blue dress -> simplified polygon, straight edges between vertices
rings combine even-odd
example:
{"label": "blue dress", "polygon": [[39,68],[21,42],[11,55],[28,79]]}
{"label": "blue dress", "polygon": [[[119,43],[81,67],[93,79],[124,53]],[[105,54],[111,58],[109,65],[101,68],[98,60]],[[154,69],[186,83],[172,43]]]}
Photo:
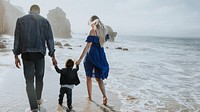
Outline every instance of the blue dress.
{"label": "blue dress", "polygon": [[[86,42],[92,42],[92,44],[85,57],[84,62],[84,66],[86,75],[89,77],[101,78],[102,80],[108,77],[109,68],[109,64],[108,64],[104,50],[104,48],[100,46],[99,40],[98,36],[91,36],[89,35],[86,40]],[[106,34],[106,41],[109,37],[108,34],[107,36]]]}

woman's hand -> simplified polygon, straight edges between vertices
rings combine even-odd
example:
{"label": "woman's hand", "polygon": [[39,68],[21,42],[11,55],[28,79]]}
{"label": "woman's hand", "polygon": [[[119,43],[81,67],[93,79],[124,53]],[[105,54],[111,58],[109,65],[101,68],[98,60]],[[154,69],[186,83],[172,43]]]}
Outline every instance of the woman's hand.
{"label": "woman's hand", "polygon": [[78,65],[82,62],[81,61],[79,58],[78,62],[77,60],[75,64]]}

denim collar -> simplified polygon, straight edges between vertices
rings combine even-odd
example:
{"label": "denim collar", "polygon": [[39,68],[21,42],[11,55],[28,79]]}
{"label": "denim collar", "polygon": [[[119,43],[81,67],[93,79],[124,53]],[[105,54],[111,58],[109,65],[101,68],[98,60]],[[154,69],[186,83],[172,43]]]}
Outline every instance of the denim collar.
{"label": "denim collar", "polygon": [[40,15],[38,13],[31,11],[29,11],[29,14],[35,14]]}

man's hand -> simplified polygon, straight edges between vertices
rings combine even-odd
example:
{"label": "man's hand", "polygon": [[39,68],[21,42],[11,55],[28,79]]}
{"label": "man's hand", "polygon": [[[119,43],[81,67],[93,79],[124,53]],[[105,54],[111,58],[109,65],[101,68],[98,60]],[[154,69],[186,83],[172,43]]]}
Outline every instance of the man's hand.
{"label": "man's hand", "polygon": [[57,65],[57,61],[54,55],[52,58],[52,63],[54,66]]}
{"label": "man's hand", "polygon": [[21,64],[20,59],[17,57],[15,57],[15,66],[18,68],[20,68]]}

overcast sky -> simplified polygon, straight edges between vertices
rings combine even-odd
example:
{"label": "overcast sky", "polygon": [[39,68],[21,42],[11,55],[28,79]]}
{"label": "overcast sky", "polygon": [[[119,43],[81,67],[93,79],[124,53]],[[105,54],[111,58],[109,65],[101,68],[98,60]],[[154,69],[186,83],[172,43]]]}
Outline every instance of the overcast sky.
{"label": "overcast sky", "polygon": [[89,28],[88,24],[89,18],[93,15],[99,16],[103,23],[112,27],[114,31],[118,32],[118,34],[137,35],[162,36],[200,37],[200,0],[10,0],[11,4],[23,7],[25,13],[28,13],[29,9],[32,4],[38,4],[41,8],[41,15],[46,16],[49,10],[59,7],[63,9],[66,13],[67,18],[69,19],[72,27],[72,31],[77,33],[81,33],[88,32]]}

